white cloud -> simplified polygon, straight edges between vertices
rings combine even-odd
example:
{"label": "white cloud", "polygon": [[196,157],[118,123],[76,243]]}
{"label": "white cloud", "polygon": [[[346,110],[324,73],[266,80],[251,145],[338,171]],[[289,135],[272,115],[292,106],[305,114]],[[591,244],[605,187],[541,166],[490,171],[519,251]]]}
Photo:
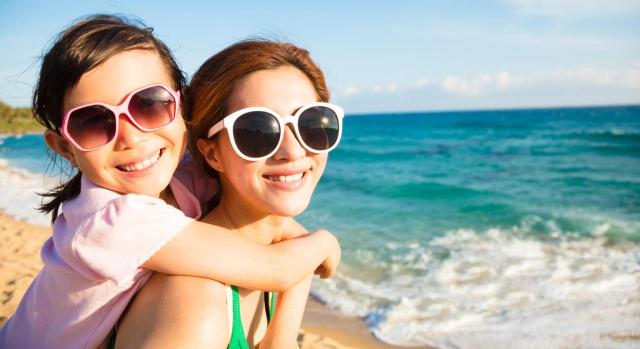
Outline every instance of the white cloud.
{"label": "white cloud", "polygon": [[352,96],[359,93],[360,91],[360,90],[357,86],[351,85],[346,87],[345,87],[342,92],[342,95],[346,97]]}
{"label": "white cloud", "polygon": [[447,76],[440,85],[443,90],[452,94],[467,96],[476,96],[492,92],[504,92],[511,89],[530,86],[568,85],[577,84],[584,86],[594,85],[598,86],[619,87],[635,90],[640,90],[640,63],[636,63],[624,68],[612,69],[602,69],[590,67],[578,67],[570,69],[560,69],[544,72],[535,72],[523,74],[511,74],[505,71],[495,74],[483,74],[467,79],[456,76]]}
{"label": "white cloud", "polygon": [[411,86],[412,87],[418,88],[428,86],[432,84],[431,80],[427,78],[422,77],[417,79],[416,80]]}
{"label": "white cloud", "polygon": [[569,70],[554,70],[548,74],[549,79],[557,81],[563,81],[570,80],[578,82],[589,83],[597,85],[625,87],[631,89],[640,89],[640,64],[634,64],[629,67],[618,69],[597,69],[590,67],[580,67]]}
{"label": "white cloud", "polygon": [[390,93],[393,93],[397,91],[399,85],[395,83],[391,83],[386,86],[386,91]]}
{"label": "white cloud", "polygon": [[445,78],[441,85],[444,90],[454,94],[466,95],[471,96],[480,94],[480,87],[477,85],[471,82],[456,76],[449,76]]}
{"label": "white cloud", "polygon": [[524,15],[556,17],[599,17],[605,15],[637,15],[640,11],[640,0],[501,0],[509,4],[514,8],[516,12]]}
{"label": "white cloud", "polygon": [[496,77],[496,81],[498,89],[503,90],[505,90],[509,88],[512,83],[511,77],[510,76],[508,72],[500,72]]}
{"label": "white cloud", "polygon": [[471,97],[495,94],[506,94],[517,89],[527,88],[546,89],[556,87],[582,88],[599,87],[623,88],[627,90],[640,92],[640,61],[621,68],[599,68],[584,66],[546,71],[523,73],[513,73],[506,71],[502,71],[495,73],[484,73],[469,77],[464,77],[456,75],[450,75],[440,80],[433,80],[423,77],[417,79],[412,82],[401,84],[397,83],[375,84],[368,87],[361,88],[354,85],[349,85],[342,89],[342,97],[348,97],[364,94],[401,94],[407,92],[435,88],[452,95]]}
{"label": "white cloud", "polygon": [[377,93],[385,92],[388,93],[395,93],[399,88],[399,84],[395,83],[390,83],[385,85],[377,84],[373,85],[370,89],[372,92]]}
{"label": "white cloud", "polygon": [[508,72],[501,72],[495,75],[482,74],[470,79],[466,79],[455,76],[449,76],[444,79],[441,84],[441,88],[449,93],[470,96],[475,96],[484,92],[488,89],[492,89],[505,90],[512,85],[512,80]]}

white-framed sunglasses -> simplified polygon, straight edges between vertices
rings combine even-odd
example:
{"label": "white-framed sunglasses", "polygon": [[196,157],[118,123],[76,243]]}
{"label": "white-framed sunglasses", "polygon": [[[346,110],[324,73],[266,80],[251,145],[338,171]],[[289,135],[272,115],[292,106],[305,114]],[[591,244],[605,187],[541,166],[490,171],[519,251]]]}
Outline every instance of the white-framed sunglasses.
{"label": "white-framed sunglasses", "polygon": [[344,110],[339,106],[323,102],[315,102],[302,107],[292,116],[282,116],[270,109],[263,107],[250,107],[239,110],[225,117],[210,128],[206,136],[210,138],[226,127],[233,149],[242,158],[249,161],[258,161],[271,157],[281,145],[284,135],[285,128],[288,123],[292,124],[296,136],[302,146],[309,151],[317,154],[329,152],[336,147],[340,140],[342,132],[342,120],[344,116]]}

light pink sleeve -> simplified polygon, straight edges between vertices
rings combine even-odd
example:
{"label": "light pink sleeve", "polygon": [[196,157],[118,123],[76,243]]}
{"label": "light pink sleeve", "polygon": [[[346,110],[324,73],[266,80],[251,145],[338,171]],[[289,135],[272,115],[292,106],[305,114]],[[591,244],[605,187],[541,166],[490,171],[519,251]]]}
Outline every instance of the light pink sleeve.
{"label": "light pink sleeve", "polygon": [[73,235],[69,252],[76,261],[90,269],[95,276],[100,279],[111,279],[119,284],[130,281],[137,271],[139,267],[161,248],[164,244],[193,220],[185,215],[179,210],[167,204],[162,200],[142,195],[129,194],[117,198],[110,201],[89,218],[82,221]]}
{"label": "light pink sleeve", "polygon": [[[174,175],[184,187],[189,192],[196,198],[199,203],[200,207],[205,208],[214,195],[219,192],[220,188],[218,180],[213,178],[202,170],[193,160],[189,154],[186,154]],[[182,209],[183,206],[177,194],[176,198],[179,202]],[[208,212],[202,212],[203,215]]]}

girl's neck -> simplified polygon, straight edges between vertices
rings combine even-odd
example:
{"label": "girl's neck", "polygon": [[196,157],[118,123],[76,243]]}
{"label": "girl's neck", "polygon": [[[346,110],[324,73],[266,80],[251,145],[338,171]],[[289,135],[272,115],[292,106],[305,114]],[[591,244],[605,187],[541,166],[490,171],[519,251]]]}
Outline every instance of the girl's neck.
{"label": "girl's neck", "polygon": [[234,231],[251,240],[267,244],[280,240],[279,235],[292,219],[291,217],[286,217],[266,214],[253,210],[249,207],[239,200],[225,200],[224,194],[218,206],[203,218],[202,221],[218,225]]}

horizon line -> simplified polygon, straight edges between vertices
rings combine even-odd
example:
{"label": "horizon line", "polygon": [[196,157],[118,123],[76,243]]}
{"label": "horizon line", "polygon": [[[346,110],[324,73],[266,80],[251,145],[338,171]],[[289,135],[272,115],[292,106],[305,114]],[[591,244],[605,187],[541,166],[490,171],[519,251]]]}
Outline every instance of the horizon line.
{"label": "horizon line", "polygon": [[609,108],[640,107],[640,102],[634,103],[608,104],[595,104],[591,105],[587,104],[582,105],[532,106],[525,106],[521,107],[517,106],[511,107],[501,107],[471,108],[449,109],[418,110],[410,111],[404,111],[360,112],[345,114],[349,116],[369,116],[395,114],[399,114],[403,115],[410,114],[432,114],[451,113],[474,112],[512,111],[537,110],[573,109],[588,109]]}

